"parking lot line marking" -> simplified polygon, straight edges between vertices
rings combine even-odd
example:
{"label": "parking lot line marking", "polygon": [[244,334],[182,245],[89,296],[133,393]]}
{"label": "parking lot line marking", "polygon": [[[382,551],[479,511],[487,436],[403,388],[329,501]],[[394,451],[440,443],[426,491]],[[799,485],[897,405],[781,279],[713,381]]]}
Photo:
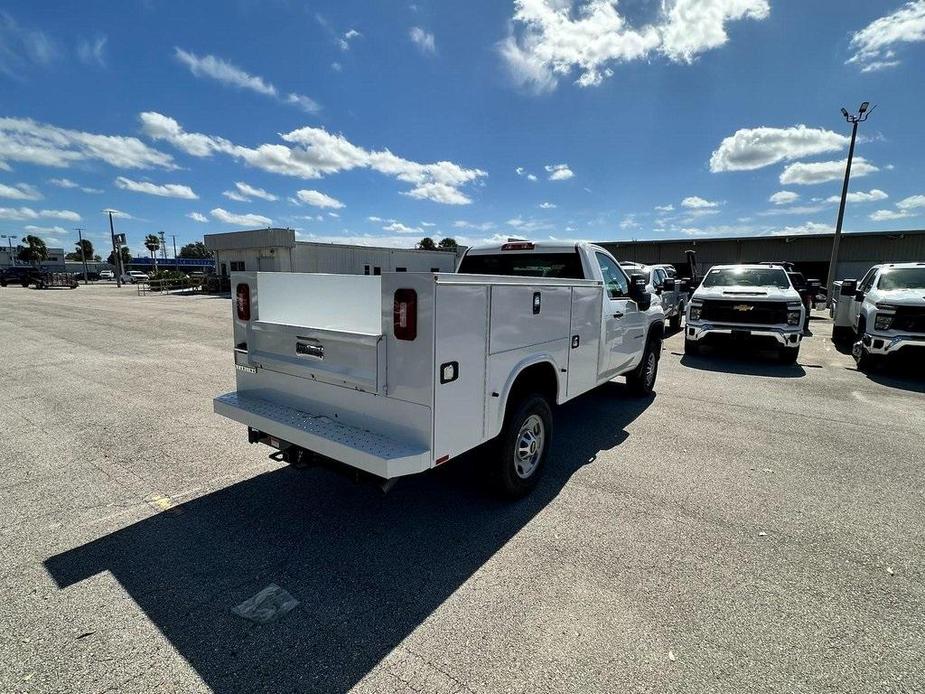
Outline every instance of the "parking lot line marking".
{"label": "parking lot line marking", "polygon": [[146,500],[150,505],[162,512],[167,512],[177,514],[182,512],[182,509],[174,504],[173,500],[169,497],[164,495],[156,495]]}

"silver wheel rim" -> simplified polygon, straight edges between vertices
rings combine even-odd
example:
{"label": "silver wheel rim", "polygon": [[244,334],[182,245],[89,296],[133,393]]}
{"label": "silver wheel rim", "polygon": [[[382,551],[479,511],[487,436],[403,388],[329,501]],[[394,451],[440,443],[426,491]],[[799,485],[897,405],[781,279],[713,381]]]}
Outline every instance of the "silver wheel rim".
{"label": "silver wheel rim", "polygon": [[645,382],[649,388],[654,384],[656,369],[656,356],[654,352],[650,352],[647,357],[645,372]]}
{"label": "silver wheel rim", "polygon": [[545,427],[542,419],[537,414],[532,414],[523,423],[516,439],[514,455],[514,466],[516,474],[522,479],[529,478],[536,469],[542,456],[545,442]]}

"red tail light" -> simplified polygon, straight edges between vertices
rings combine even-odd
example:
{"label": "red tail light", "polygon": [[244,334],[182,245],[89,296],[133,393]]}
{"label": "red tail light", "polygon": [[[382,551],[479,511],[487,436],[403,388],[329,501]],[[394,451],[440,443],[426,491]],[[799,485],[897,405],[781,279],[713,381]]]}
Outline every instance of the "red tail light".
{"label": "red tail light", "polygon": [[417,296],[415,290],[406,288],[396,290],[394,295],[393,314],[393,326],[396,339],[412,341],[416,338],[417,316]]}
{"label": "red tail light", "polygon": [[249,284],[241,283],[236,286],[236,312],[238,320],[249,321],[251,317],[251,310]]}
{"label": "red tail light", "polygon": [[534,243],[530,242],[510,242],[502,245],[501,249],[502,251],[519,250],[534,250]]}

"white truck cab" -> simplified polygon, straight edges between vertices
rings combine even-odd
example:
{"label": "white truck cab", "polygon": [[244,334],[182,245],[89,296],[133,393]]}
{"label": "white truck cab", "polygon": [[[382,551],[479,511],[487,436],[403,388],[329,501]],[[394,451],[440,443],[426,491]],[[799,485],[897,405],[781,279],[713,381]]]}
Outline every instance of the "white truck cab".
{"label": "white truck cab", "polygon": [[606,250],[592,244],[514,242],[466,251],[457,273],[387,273],[377,276],[250,272],[232,274],[234,351],[237,390],[214,398],[214,411],[248,426],[249,441],[269,444],[283,461],[298,463],[319,455],[386,480],[431,469],[489,440],[497,443],[493,470],[502,489],[510,495],[522,495],[535,485],[551,444],[553,408],[617,376],[625,376],[632,393],[649,394],[655,385],[663,331],[663,313],[638,278],[628,276]]}
{"label": "white truck cab", "polygon": [[787,272],[782,266],[763,264],[720,265],[712,267],[693,294],[688,307],[685,332],[685,354],[698,354],[701,345],[721,340],[763,342],[777,347],[782,362],[795,363],[798,357],[806,313],[802,298],[792,284]]}
{"label": "white truck cab", "polygon": [[867,370],[882,358],[896,354],[914,352],[925,355],[925,262],[880,264],[873,266],[857,284],[854,292],[841,293],[841,288],[847,285],[849,289],[854,280],[845,280],[836,286],[837,303],[833,306],[833,315],[836,319],[835,330],[840,333],[844,332],[848,320],[855,339],[852,351],[860,370]]}

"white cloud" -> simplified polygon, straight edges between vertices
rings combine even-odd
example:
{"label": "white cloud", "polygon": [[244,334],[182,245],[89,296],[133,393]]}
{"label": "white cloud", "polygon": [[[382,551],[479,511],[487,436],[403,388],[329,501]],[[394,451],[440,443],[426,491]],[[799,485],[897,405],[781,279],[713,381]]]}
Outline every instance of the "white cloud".
{"label": "white cloud", "polygon": [[458,220],[453,222],[453,227],[459,229],[468,229],[485,232],[495,228],[496,225],[492,222],[474,223],[464,220]]}
{"label": "white cloud", "polygon": [[198,199],[198,197],[189,186],[177,184],[166,184],[160,185],[145,181],[136,181],[120,176],[115,179],[115,185],[120,189],[157,196],[186,199]]}
{"label": "white cloud", "polygon": [[65,178],[52,178],[48,180],[48,182],[58,187],[68,189],[78,188],[79,184],[69,179]]}
{"label": "white cloud", "polygon": [[555,204],[548,202],[543,202],[537,206],[540,208],[543,209],[554,209],[557,207]]}
{"label": "white cloud", "polygon": [[[845,172],[846,160],[835,161],[804,163],[800,162],[788,165],[780,175],[779,180],[782,185],[796,184],[801,185],[812,185],[842,179]],[[852,179],[862,177],[879,171],[878,167],[870,163],[862,157],[854,157],[851,174]]]}
{"label": "white cloud", "polygon": [[201,78],[208,78],[233,87],[247,90],[276,99],[283,103],[297,106],[307,113],[317,113],[320,109],[320,105],[309,97],[295,93],[281,94],[275,86],[260,76],[252,75],[231,63],[225,60],[212,55],[199,56],[175,46],[174,53],[177,60],[186,65],[194,76]]}
{"label": "white cloud", "polygon": [[[246,201],[250,198],[257,198],[272,202],[278,200],[277,196],[261,188],[255,187],[241,181],[234,183],[237,189],[237,193]],[[232,197],[227,192],[223,193],[228,197]],[[241,201],[236,196],[234,199]]]}
{"label": "white cloud", "polygon": [[114,209],[104,209],[101,213],[105,215],[111,214],[113,218],[118,219],[135,219],[132,215],[123,211],[118,210]]}
{"label": "white cloud", "polygon": [[671,212],[675,209],[672,203],[667,205],[655,206],[654,210],[661,212]]}
{"label": "white cloud", "polygon": [[227,190],[222,192],[223,196],[231,200],[238,202],[250,202],[250,199],[240,193],[236,191]]}
{"label": "white cloud", "polygon": [[681,206],[686,209],[694,209],[692,210],[715,208],[719,206],[718,202],[707,200],[698,196],[689,196],[682,199]]}
{"label": "white cloud", "polygon": [[[849,192],[846,197],[847,202],[852,203],[858,203],[878,201],[884,200],[888,198],[888,194],[881,190],[877,189],[873,189],[868,192],[859,191],[855,192]],[[840,203],[841,197],[838,195],[834,195],[827,198],[825,202],[831,204]]]}
{"label": "white cloud", "polygon": [[107,41],[107,36],[99,36],[92,40],[82,39],[78,42],[77,49],[78,58],[85,64],[105,67],[106,63],[105,54],[105,48]]}
{"label": "white cloud", "polygon": [[901,62],[895,58],[895,50],[901,44],[925,41],[925,0],[912,0],[890,14],[879,18],[853,35],[851,41],[851,48],[856,52],[847,62],[859,65],[862,72],[871,72],[895,66]]}
{"label": "white cloud", "polygon": [[12,221],[25,221],[44,218],[58,219],[68,221],[80,221],[81,217],[77,212],[66,210],[51,210],[49,209],[37,210],[27,207],[13,208],[6,208],[0,207],[0,219]]}
{"label": "white cloud", "polygon": [[267,227],[271,225],[271,219],[262,215],[252,214],[237,214],[229,212],[221,208],[216,208],[209,211],[212,217],[224,223],[240,226],[259,228]]}
{"label": "white cloud", "polygon": [[382,227],[384,231],[403,234],[416,234],[423,233],[421,228],[417,227],[410,227],[400,222],[394,222],[390,224]]}
{"label": "white cloud", "polygon": [[559,79],[578,72],[576,83],[584,87],[597,85],[613,74],[612,64],[648,58],[655,54],[660,54],[675,62],[691,62],[701,53],[723,45],[728,38],[725,29],[726,21],[745,19],[764,19],[769,13],[768,0],[665,0],[656,22],[635,27],[619,12],[617,0],[590,0],[576,3],[571,0],[515,0],[511,34],[499,44],[499,50],[515,83],[541,92],[554,89]]}
{"label": "white cloud", "polygon": [[626,230],[639,228],[641,225],[636,220],[634,214],[628,214],[623,217],[618,226],[622,230]]}
{"label": "white cloud", "polygon": [[547,180],[554,181],[558,181],[567,180],[573,178],[575,174],[573,172],[569,167],[568,164],[556,164],[554,165],[547,165],[543,168],[550,174]]}
{"label": "white cloud", "polygon": [[889,221],[907,218],[913,216],[911,213],[905,210],[894,211],[894,210],[883,209],[874,212],[868,217],[873,221]]}
{"label": "white cloud", "polygon": [[344,69],[341,63],[335,61],[331,63],[331,69],[336,72],[340,72]]}
{"label": "white cloud", "polygon": [[46,226],[28,225],[24,225],[24,230],[32,234],[65,234],[69,232],[62,227],[57,225],[50,227]]}
{"label": "white cloud", "polygon": [[834,228],[830,225],[822,223],[811,222],[807,222],[801,225],[786,227],[772,231],[771,235],[795,235],[818,234],[829,234],[834,233]]}
{"label": "white cloud", "polygon": [[420,226],[427,228],[434,227],[437,225],[435,223],[427,222],[422,222],[424,221],[420,222]]}
{"label": "white cloud", "polygon": [[53,62],[59,55],[58,47],[52,39],[42,32],[20,26],[8,13],[0,10],[0,73],[15,79],[21,79],[24,71],[31,66],[46,66]]}
{"label": "white cloud", "polygon": [[332,197],[315,190],[307,190],[303,189],[296,192],[299,201],[315,207],[324,208],[341,209],[346,205]]}
{"label": "white cloud", "polygon": [[753,170],[784,161],[788,161],[840,150],[848,145],[849,138],[829,130],[814,128],[809,128],[804,125],[799,125],[787,128],[763,127],[737,130],[733,135],[726,137],[712,154],[710,160],[710,168],[711,172]]}
{"label": "white cloud", "polygon": [[435,39],[434,34],[426,31],[420,27],[415,26],[410,29],[409,34],[412,41],[423,53],[432,55],[436,53]]}
{"label": "white cloud", "polygon": [[42,198],[41,193],[34,187],[25,183],[19,183],[12,186],[0,183],[0,197],[12,199],[36,201]]}
{"label": "white cloud", "polygon": [[468,169],[447,161],[424,164],[404,159],[387,150],[370,151],[353,144],[342,135],[329,133],[324,128],[304,127],[280,136],[286,144],[263,144],[253,148],[237,145],[223,138],[197,133],[186,133],[174,119],[158,113],[148,112],[140,114],[143,132],[154,139],[167,141],[193,156],[206,157],[216,153],[222,153],[265,171],[307,179],[318,179],[324,176],[358,168],[368,168],[415,186],[405,194],[417,198],[424,198],[447,204],[467,204],[471,201],[459,188],[487,176],[485,171],[478,169]]}
{"label": "white cloud", "polygon": [[190,212],[185,216],[192,220],[201,223],[208,223],[208,218],[204,215],[198,212]]}
{"label": "white cloud", "polygon": [[805,215],[814,214],[825,209],[825,205],[798,205],[794,206],[788,206],[776,207],[766,211],[758,212],[757,215],[762,216],[800,215]]}
{"label": "white cloud", "polygon": [[773,194],[769,197],[769,201],[775,205],[787,205],[796,201],[800,198],[800,194],[790,191],[780,191]]}
{"label": "white cloud", "polygon": [[362,37],[362,34],[358,31],[354,29],[350,29],[342,34],[344,35],[337,38],[337,43],[341,50],[345,51],[349,50],[351,46],[350,42],[354,39]]}
{"label": "white cloud", "polygon": [[135,137],[110,136],[56,127],[26,118],[0,118],[0,160],[22,162],[34,165],[67,168],[75,163],[96,160],[105,162],[116,168],[176,168],[170,156],[151,148]]}
{"label": "white cloud", "polygon": [[538,179],[536,175],[531,173],[527,174],[526,178],[530,181],[535,183]]}
{"label": "white cloud", "polygon": [[925,207],[925,195],[913,195],[902,200],[896,203],[897,207],[903,210],[907,210]]}

